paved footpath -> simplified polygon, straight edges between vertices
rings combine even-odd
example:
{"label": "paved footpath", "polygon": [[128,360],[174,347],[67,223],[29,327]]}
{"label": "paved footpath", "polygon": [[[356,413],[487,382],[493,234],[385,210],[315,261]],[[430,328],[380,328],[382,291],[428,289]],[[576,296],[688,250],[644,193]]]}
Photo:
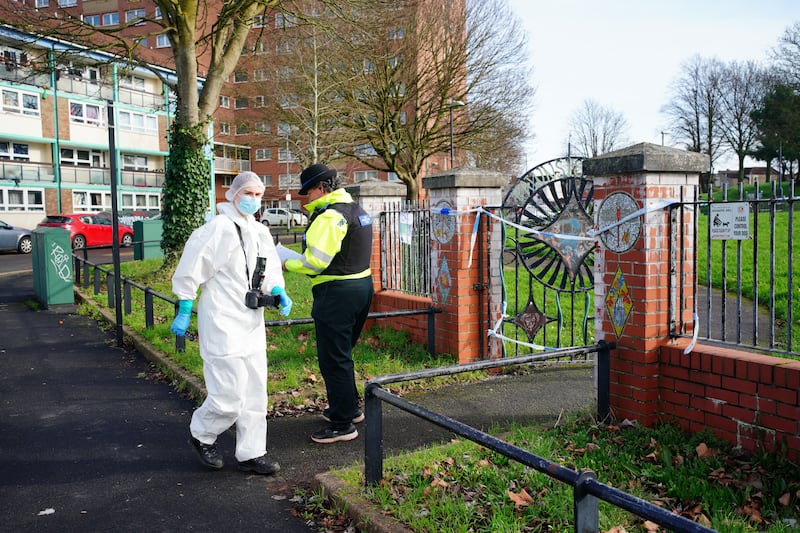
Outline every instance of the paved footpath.
{"label": "paved footpath", "polygon": [[[295,486],[308,484],[317,474],[364,459],[363,438],[332,445],[316,445],[307,436],[323,422],[314,415],[269,419],[270,454],[283,465],[276,477],[250,475],[237,470],[233,456],[233,437],[228,433],[220,437],[220,448],[229,463],[220,472],[209,471],[199,464],[186,442],[193,403],[153,373],[140,353],[117,348],[112,334],[103,332],[94,320],[63,310],[34,311],[25,303],[34,300],[31,273],[0,274],[0,522],[0,531],[195,531],[254,530],[286,533],[314,531],[291,511]],[[591,369],[581,368],[491,380],[479,384],[429,392],[410,397],[423,406],[484,429],[509,421],[554,420],[563,412],[593,407],[594,397]],[[449,433],[387,405],[384,409],[384,444],[387,454],[449,439]]]}

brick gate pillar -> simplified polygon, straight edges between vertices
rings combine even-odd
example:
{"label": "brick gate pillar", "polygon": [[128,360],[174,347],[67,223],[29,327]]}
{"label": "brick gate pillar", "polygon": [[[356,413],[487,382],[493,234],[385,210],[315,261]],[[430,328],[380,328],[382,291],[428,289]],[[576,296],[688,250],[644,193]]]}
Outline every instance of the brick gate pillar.
{"label": "brick gate pillar", "polygon": [[[709,170],[708,156],[653,144],[643,143],[583,161],[583,174],[594,181],[594,214],[599,231],[631,213],[645,208],[644,213],[601,234],[595,257],[595,339],[617,342],[617,349],[612,353],[610,379],[610,409],[616,419],[635,419],[647,426],[655,422],[659,414],[659,348],[670,341],[670,212],[663,205],[671,201],[680,202],[683,189],[683,198],[692,200],[699,181],[699,174]],[[691,323],[693,307],[694,243],[684,241],[686,255],[682,257],[686,298],[682,301],[673,298],[680,314]],[[692,240],[693,213],[687,209],[682,224],[690,230],[683,233]]]}
{"label": "brick gate pillar", "polygon": [[401,183],[393,183],[380,180],[368,180],[344,187],[351,195],[371,217],[373,222],[373,244],[370,265],[372,272],[373,286],[377,292],[381,287],[381,237],[379,223],[379,214],[385,210],[387,205],[397,204],[405,198],[406,192],[406,186]]}
{"label": "brick gate pillar", "polygon": [[[457,355],[460,363],[498,356],[496,344],[487,342],[487,333],[502,312],[502,301],[499,271],[501,261],[498,257],[490,265],[487,259],[486,249],[498,250],[502,247],[500,224],[493,224],[487,215],[481,215],[482,228],[492,228],[488,244],[485,229],[477,237],[473,248],[472,237],[477,213],[467,212],[479,206],[499,206],[502,201],[502,187],[508,184],[508,178],[497,173],[477,169],[459,168],[445,173],[423,178],[423,187],[427,189],[432,215],[431,242],[432,300],[434,306],[443,310],[436,318],[436,351]],[[452,214],[439,214],[442,209],[449,210]]]}

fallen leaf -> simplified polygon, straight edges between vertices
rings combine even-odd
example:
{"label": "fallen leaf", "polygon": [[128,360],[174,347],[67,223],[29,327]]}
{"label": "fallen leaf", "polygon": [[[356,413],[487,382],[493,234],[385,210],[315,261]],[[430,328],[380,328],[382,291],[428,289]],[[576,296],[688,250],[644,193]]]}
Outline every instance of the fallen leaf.
{"label": "fallen leaf", "polygon": [[698,444],[695,450],[696,452],[698,457],[707,457],[709,452],[709,450],[706,444],[705,443],[702,443]]}
{"label": "fallen leaf", "polygon": [[787,492],[780,497],[778,498],[778,502],[784,507],[789,505],[791,500],[791,494]]}
{"label": "fallen leaf", "polygon": [[516,509],[529,506],[533,501],[533,500],[526,490],[523,488],[519,493],[515,493],[510,490],[506,491],[509,497],[514,503]]}
{"label": "fallen leaf", "polygon": [[659,525],[653,522],[649,521],[645,521],[644,524],[646,531],[651,532],[658,532],[659,530]]}
{"label": "fallen leaf", "polygon": [[53,508],[47,508],[40,511],[39,510],[38,516],[41,516],[53,514],[55,513],[55,509]]}

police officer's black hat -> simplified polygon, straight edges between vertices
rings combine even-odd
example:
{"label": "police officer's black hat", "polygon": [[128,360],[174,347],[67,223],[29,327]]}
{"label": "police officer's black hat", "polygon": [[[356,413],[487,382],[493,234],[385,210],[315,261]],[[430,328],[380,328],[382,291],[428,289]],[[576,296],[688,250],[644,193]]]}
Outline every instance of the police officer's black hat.
{"label": "police officer's black hat", "polygon": [[301,187],[299,194],[305,196],[309,190],[316,186],[320,182],[327,179],[335,177],[337,175],[337,171],[328,167],[324,164],[313,164],[303,170],[300,176]]}

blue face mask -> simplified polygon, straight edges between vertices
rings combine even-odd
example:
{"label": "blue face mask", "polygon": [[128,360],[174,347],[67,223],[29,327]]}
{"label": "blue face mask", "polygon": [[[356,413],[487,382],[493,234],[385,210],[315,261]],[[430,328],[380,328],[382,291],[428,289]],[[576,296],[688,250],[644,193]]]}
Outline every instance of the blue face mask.
{"label": "blue face mask", "polygon": [[257,212],[260,206],[260,202],[254,198],[250,197],[241,197],[237,205],[240,212],[246,215],[251,215]]}

